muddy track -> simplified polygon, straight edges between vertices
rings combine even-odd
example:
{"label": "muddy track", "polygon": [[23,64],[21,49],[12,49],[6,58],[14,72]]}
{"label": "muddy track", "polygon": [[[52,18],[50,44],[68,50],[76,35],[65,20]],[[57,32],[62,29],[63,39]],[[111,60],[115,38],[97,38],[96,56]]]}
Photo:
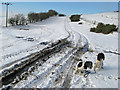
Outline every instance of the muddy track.
{"label": "muddy track", "polygon": [[[69,67],[67,74],[61,87],[64,88],[70,88],[70,83],[72,79],[74,71],[75,71],[76,65],[78,61],[74,60],[76,59],[71,57],[72,61],[70,66]],[[74,54],[74,58],[75,57],[78,55],[76,54],[80,54],[79,59],[85,52],[82,51],[82,48],[81,50],[77,50]]]}
{"label": "muddy track", "polygon": [[[31,66],[38,67],[44,63],[50,58],[56,54],[61,53],[59,52],[66,48],[67,46],[67,50],[65,51],[68,51],[64,56],[60,57],[58,61],[55,62],[54,66],[49,67],[45,72],[43,72],[40,74],[35,78],[23,87],[26,88],[31,88],[32,86],[36,86],[41,84],[42,83],[46,83],[45,80],[50,77],[51,73],[53,73],[54,70],[55,72],[55,74],[59,76],[56,77],[55,75],[52,75],[52,81],[48,81],[51,83],[51,87],[49,83],[47,87],[53,88],[54,87],[64,88],[68,88],[70,87],[70,83],[72,79],[72,74],[73,76],[74,69],[78,61],[77,62],[76,57],[80,57],[79,58],[86,52],[82,49],[88,49],[88,43],[85,45],[81,47],[81,35],[78,33],[71,30],[70,29],[68,25],[65,25],[65,29],[68,33],[69,35],[68,37],[61,40],[56,41],[58,42],[53,43],[48,47],[38,52],[34,53],[29,56],[25,58],[23,58],[19,61],[23,61],[18,65],[18,64],[13,68],[11,70],[7,70],[2,73],[2,85],[8,85],[12,83],[16,77],[17,76],[21,76],[21,74],[27,71],[28,73],[28,70]],[[14,87],[18,82],[14,84],[13,85],[12,87]],[[37,61],[39,64],[40,65],[36,64]],[[61,78],[61,79],[59,78],[60,76]],[[62,71],[64,72],[59,72]]]}
{"label": "muddy track", "polygon": [[[44,77],[47,79],[52,78],[48,83],[47,86],[43,86],[45,82],[42,80],[43,82],[36,84],[34,84],[36,85],[34,86],[39,85],[39,87],[41,88],[45,87],[50,88],[69,88],[70,86],[71,81],[72,79],[73,73],[75,69],[76,65],[78,61],[77,62],[76,58],[79,58],[80,60],[81,56],[86,52],[82,49],[88,49],[88,43],[86,44],[81,48],[81,44],[82,40],[81,39],[81,35],[79,33],[72,31],[70,27],[68,26],[64,28],[66,29],[66,31],[70,32],[72,40],[72,43],[74,43],[74,40],[77,39],[79,40],[75,41],[76,45],[74,47],[72,51],[73,52],[69,54],[67,58],[64,58],[64,62],[63,64],[58,66],[58,67],[55,68],[57,69],[52,69],[50,72],[54,71],[54,74],[49,75],[47,74],[48,75]],[[33,83],[32,85],[34,85]],[[38,84],[42,84],[40,85]]]}
{"label": "muddy track", "polygon": [[19,64],[15,65],[15,67],[10,70],[5,70],[7,71],[2,72],[2,76],[1,81],[2,79],[2,85],[7,85],[11,83],[16,77],[16,76],[20,76],[21,74],[29,69],[29,67],[33,66],[35,63],[36,62],[40,62],[40,64],[43,64],[46,60],[47,62],[47,59],[51,57],[53,55],[58,52],[62,49],[68,45],[69,45],[69,41],[68,43],[67,38],[60,40],[55,43],[52,43],[51,46],[44,49],[39,52],[37,52],[33,54],[32,54],[29,56],[25,58],[23,58],[20,60],[18,61],[23,61],[22,63],[18,65]]}
{"label": "muddy track", "polygon": [[[65,78],[62,83],[61,87],[64,88],[70,88],[70,84],[73,76],[74,70],[75,72],[76,65],[78,61],[75,59],[78,58],[80,59],[81,57],[86,51],[82,50],[85,49],[87,50],[89,45],[88,42],[87,40],[87,42],[82,48],[81,45],[82,40],[80,39],[82,39],[81,35],[77,32],[74,32],[79,35],[79,39],[76,46],[76,52],[72,55],[74,55],[74,59],[73,57],[70,57],[71,61],[71,63],[67,66],[69,67],[67,71],[67,74],[64,76]],[[73,32],[75,30],[73,30],[69,27]],[[70,25],[69,24],[69,26],[70,26]],[[84,36],[84,38],[85,38],[85,37]]]}
{"label": "muddy track", "polygon": [[[49,88],[69,88],[70,86],[70,81],[71,83],[73,73],[75,69],[75,67],[78,61],[75,59],[78,58],[80,59],[83,54],[85,53],[83,49],[87,49],[88,48],[88,44],[86,45],[82,48],[79,47],[79,44],[81,40],[77,40],[79,41],[77,45],[77,49],[76,47],[71,50],[67,53],[66,54],[65,56],[60,59],[59,60],[59,61],[55,64],[59,66],[53,67],[52,67],[48,69],[44,72],[41,74],[40,74],[38,78],[36,78],[27,85],[26,84],[25,88],[31,88],[31,87],[33,88],[37,86],[37,87],[42,88],[46,87]],[[49,80],[47,85],[45,84],[47,79]],[[51,80],[48,79],[52,78],[51,79]],[[72,35],[75,36],[77,35]],[[79,39],[81,39],[80,37]]]}
{"label": "muddy track", "polygon": [[[72,35],[68,32],[68,37],[65,38],[64,39],[62,39],[50,44],[47,48],[45,48],[42,50],[38,52],[34,53],[26,57],[19,60],[18,61],[17,63],[16,62],[15,63],[11,63],[11,65],[9,65],[9,67],[11,66],[15,66],[11,68],[7,68],[7,67],[2,68],[4,70],[0,72],[0,82],[2,82],[2,84],[0,84],[0,89],[3,85],[7,85],[13,82],[13,80],[16,78],[16,76],[20,76],[23,73],[27,71],[28,71],[29,67],[34,66],[34,65],[36,62],[39,62],[40,64],[42,64],[47,61],[52,55],[54,55],[55,53],[58,53],[60,50],[63,49],[64,47],[69,46],[69,44],[71,44],[72,43],[67,40]],[[17,63],[19,63],[18,65]],[[20,63],[19,62],[20,61]]]}
{"label": "muddy track", "polygon": [[52,77],[52,81],[49,81],[49,82],[48,86],[45,87],[52,88],[69,88],[70,87],[70,83],[72,79],[72,77],[74,70],[75,67],[77,62],[74,58],[73,55],[76,56],[76,52],[77,53],[79,52],[75,49],[73,54],[68,57],[64,62],[63,64],[58,67],[57,68],[54,72],[54,74],[48,77]]}
{"label": "muddy track", "polygon": [[[52,72],[54,70],[59,67],[59,65],[66,61],[65,59],[69,57],[69,56],[74,50],[75,49],[68,51],[68,53],[63,57],[61,57],[54,65],[56,66],[53,66],[47,69],[46,71],[42,73],[38,76],[36,76],[38,77],[33,80],[27,85],[24,87],[27,88],[32,87],[34,85],[35,86],[42,83]],[[38,81],[39,81],[39,82],[38,83]]]}
{"label": "muddy track", "polygon": [[[69,50],[65,55],[66,56],[61,57],[54,65],[58,65],[57,66],[53,66],[49,67],[46,71],[36,76],[38,77],[35,78],[26,85],[22,87],[29,88],[39,85],[45,81],[45,79],[47,79],[54,70],[65,69],[63,68],[65,67],[60,66],[64,64],[61,63],[65,63],[65,66],[68,66],[66,67],[65,68],[66,69],[65,72],[66,70],[70,71],[71,65],[71,63],[72,65],[74,60],[72,59],[72,55],[75,53],[72,53],[77,51],[76,45],[74,48],[70,48],[73,50]],[[71,38],[72,43],[76,37],[76,34],[72,33],[71,34],[68,30],[69,34],[70,37],[68,38]],[[66,72],[64,76],[66,77],[67,73]],[[53,84],[55,84],[54,81],[53,82],[52,80]],[[55,86],[57,85],[52,85]]]}
{"label": "muddy track", "polygon": [[81,37],[78,41],[79,41],[77,47],[76,52],[72,55],[75,57],[70,57],[71,61],[71,63],[67,66],[70,67],[66,70],[67,72],[68,73],[64,76],[65,78],[62,82],[62,83],[61,87],[64,88],[70,88],[70,84],[73,77],[74,72],[76,67],[77,62],[78,64],[77,58],[79,58],[79,60],[86,51],[82,50],[85,49],[87,50],[88,49],[88,45],[87,43],[84,47],[80,48],[79,45],[79,44],[81,40],[80,41]]}

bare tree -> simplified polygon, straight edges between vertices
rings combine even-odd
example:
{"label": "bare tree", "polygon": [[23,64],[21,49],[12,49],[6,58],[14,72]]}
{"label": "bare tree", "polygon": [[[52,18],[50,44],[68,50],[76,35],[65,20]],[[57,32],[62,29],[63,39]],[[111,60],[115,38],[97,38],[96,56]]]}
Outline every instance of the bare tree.
{"label": "bare tree", "polygon": [[13,27],[15,24],[15,19],[16,18],[12,17],[8,20],[8,23],[12,25]]}
{"label": "bare tree", "polygon": [[16,14],[15,17],[15,21],[16,25],[20,25],[24,24],[25,20],[25,18],[23,14]]}
{"label": "bare tree", "polygon": [[24,25],[26,21],[25,17],[23,16],[21,16],[20,23],[20,25]]}

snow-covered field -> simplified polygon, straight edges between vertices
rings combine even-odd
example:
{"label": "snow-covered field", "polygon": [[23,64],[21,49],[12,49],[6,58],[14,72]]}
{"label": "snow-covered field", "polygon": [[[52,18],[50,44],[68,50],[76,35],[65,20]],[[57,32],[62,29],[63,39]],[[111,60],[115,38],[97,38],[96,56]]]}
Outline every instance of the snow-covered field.
{"label": "snow-covered field", "polygon": [[1,49],[3,50],[1,63],[0,64],[0,68],[4,67],[5,65],[13,62],[30,54],[40,50],[47,46],[46,45],[42,45],[39,43],[44,42],[49,43],[64,38],[68,36],[68,34],[64,29],[64,18],[60,18],[52,17],[45,21],[32,24],[30,24],[26,26],[19,26],[4,28],[2,28],[2,37],[0,41],[2,41],[2,45]]}
{"label": "snow-covered field", "polygon": [[[69,36],[68,40],[72,41],[72,47],[67,47],[62,50],[58,53],[57,53],[47,60],[43,65],[39,66],[38,67],[32,74],[27,77],[27,80],[22,80],[13,86],[15,88],[31,88],[29,87],[35,88],[64,87],[67,85],[71,88],[118,88],[118,55],[113,53],[105,53],[105,51],[110,51],[118,53],[118,33],[116,32],[107,35],[90,32],[90,28],[96,26],[98,22],[102,22],[106,24],[114,24],[118,26],[118,13],[112,12],[108,13],[95,14],[87,15],[82,15],[82,18],[80,22],[84,22],[82,23],[84,24],[78,24],[79,22],[71,22],[67,19],[66,18],[68,17],[52,17],[48,19],[41,22],[36,23],[27,25],[28,26],[17,26],[5,28],[0,29],[2,37],[0,41],[2,41],[2,57],[0,65],[0,70],[1,72],[4,68],[8,68],[11,64],[16,63],[20,60],[20,58],[26,57],[26,56],[38,51],[41,50],[46,47],[51,43],[64,38],[68,37],[70,33],[70,38]],[[98,53],[99,53],[102,52],[105,54],[104,69],[95,73],[92,69],[91,72],[86,78],[77,74],[74,73],[74,67],[75,67],[77,62],[79,62],[72,59],[72,56],[76,56],[78,59],[82,59],[84,61],[89,61],[90,59],[94,64]],[[82,47],[86,45],[89,45],[89,51],[82,55],[79,51],[78,55],[72,55],[79,49],[77,48]],[[45,45],[40,43],[43,42],[48,43]]]}
{"label": "snow-covered field", "polygon": [[[93,21],[102,22],[106,24],[113,24],[118,25],[118,13],[113,12],[115,13],[106,13],[90,15],[83,15],[82,17],[86,19],[84,21],[84,19],[79,22],[83,22],[82,26],[77,23],[70,23],[72,29],[80,33],[85,35],[86,36],[88,40],[90,45],[90,49],[94,51],[92,52],[88,52],[83,55],[82,59],[86,61],[88,61],[89,60],[94,62],[94,64],[97,57],[96,55],[101,52],[103,52],[104,54],[104,50],[109,51],[118,52],[118,33],[114,32],[113,34],[109,34],[107,35],[101,34],[90,32],[90,28],[95,26],[97,26],[92,23]],[[83,79],[83,77],[79,77],[79,75],[74,75],[74,79],[72,80],[71,87],[85,87],[89,88],[93,87],[98,88],[114,88],[118,87],[118,55],[113,53],[105,53],[105,58],[104,65],[104,69],[94,74],[90,74],[87,78]],[[80,84],[82,82],[85,84]],[[86,22],[89,21],[91,22]]]}
{"label": "snow-covered field", "polygon": [[105,24],[114,24],[118,26],[118,13],[116,12],[108,12],[106,13],[94,14],[86,15],[82,15],[83,20],[90,23],[95,23],[96,24],[100,22],[103,22]]}

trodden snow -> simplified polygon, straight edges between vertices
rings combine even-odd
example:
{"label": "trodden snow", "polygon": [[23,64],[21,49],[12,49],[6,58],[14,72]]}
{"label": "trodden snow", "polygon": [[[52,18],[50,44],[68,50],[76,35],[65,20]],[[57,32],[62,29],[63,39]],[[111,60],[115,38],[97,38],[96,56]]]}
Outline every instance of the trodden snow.
{"label": "trodden snow", "polygon": [[[78,74],[72,73],[72,78],[70,82],[70,88],[118,88],[118,55],[114,53],[107,53],[104,51],[110,51],[119,53],[118,50],[118,34],[120,33],[115,32],[107,35],[90,32],[90,28],[95,26],[100,22],[107,24],[114,24],[118,26],[118,13],[116,12],[111,12],[107,13],[94,14],[86,15],[82,15],[82,19],[78,22],[71,22],[65,18],[69,18],[67,17],[61,17],[55,16],[41,22],[39,22],[31,24],[24,26],[17,26],[5,28],[6,27],[0,27],[0,35],[2,35],[2,38],[0,38],[0,41],[2,41],[2,57],[0,65],[0,71],[4,70],[5,68],[9,68],[9,66],[13,63],[18,63],[20,59],[40,50],[48,46],[46,45],[39,44],[42,42],[46,42],[50,43],[64,38],[68,36],[69,35],[65,28],[65,24],[66,22],[69,26],[70,32],[73,33],[74,37],[73,41],[75,45],[80,45],[76,43],[80,42],[79,41],[79,38],[82,38],[81,42],[84,44],[88,43],[89,45],[89,49],[93,51],[92,52],[88,51],[84,54],[78,59],[82,59],[84,61],[89,61],[89,60],[95,63],[97,56],[98,53],[102,52],[105,54],[104,67],[101,71],[97,71],[95,74],[92,68],[91,72],[86,78]],[[71,61],[68,57],[67,59],[66,56],[71,50],[71,48],[66,48],[64,52],[56,54],[52,57],[49,59],[32,74],[27,77],[27,80],[23,80],[17,83],[14,87],[15,88],[36,88],[61,87],[63,82],[64,81],[62,81],[55,83],[51,82],[56,80],[56,78],[66,78],[64,77],[67,73],[67,71],[64,71],[69,68]],[[59,74],[59,72],[63,72],[63,75]],[[59,66],[54,66],[55,64],[59,64]],[[77,23],[81,22],[84,24],[79,24]],[[69,55],[72,56],[72,54]],[[60,58],[63,57],[62,59]],[[43,77],[40,76],[42,75]]]}

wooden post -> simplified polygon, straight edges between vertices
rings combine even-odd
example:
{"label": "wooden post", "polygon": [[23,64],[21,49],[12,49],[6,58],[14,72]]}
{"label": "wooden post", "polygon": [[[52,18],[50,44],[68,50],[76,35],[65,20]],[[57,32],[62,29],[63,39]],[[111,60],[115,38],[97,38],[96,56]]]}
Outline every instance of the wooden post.
{"label": "wooden post", "polygon": [[8,16],[8,5],[12,5],[13,4],[6,2],[8,3],[1,3],[6,5],[6,26],[7,28]]}

